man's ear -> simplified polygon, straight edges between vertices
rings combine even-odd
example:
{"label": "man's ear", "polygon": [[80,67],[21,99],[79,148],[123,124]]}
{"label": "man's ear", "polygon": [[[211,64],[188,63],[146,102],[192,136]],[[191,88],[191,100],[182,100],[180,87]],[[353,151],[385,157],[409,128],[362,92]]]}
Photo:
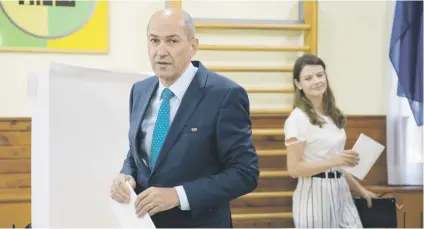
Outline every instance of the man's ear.
{"label": "man's ear", "polygon": [[191,45],[190,43],[191,47],[192,55],[193,57],[196,53],[198,49],[199,41],[199,39],[198,38],[194,38],[191,40]]}

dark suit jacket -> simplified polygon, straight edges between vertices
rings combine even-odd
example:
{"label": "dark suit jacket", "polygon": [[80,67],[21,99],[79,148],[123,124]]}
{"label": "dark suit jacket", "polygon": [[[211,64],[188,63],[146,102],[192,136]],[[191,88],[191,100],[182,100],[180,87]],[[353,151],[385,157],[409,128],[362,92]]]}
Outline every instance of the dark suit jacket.
{"label": "dark suit jacket", "polygon": [[[257,153],[252,142],[252,135],[248,95],[242,87],[225,77],[208,70],[199,62],[193,61],[198,70],[184,96],[166,138],[155,166],[152,171],[143,163],[142,159],[148,160],[145,153],[141,149],[141,125],[144,115],[152,97],[158,87],[158,77],[154,76],[134,84],[130,96],[130,124],[129,137],[130,149],[123,164],[122,173],[133,176],[136,180],[138,193],[150,186],[161,187],[171,187],[183,185],[190,205],[190,211],[182,211],[177,207],[168,211],[156,214],[152,219],[157,227],[231,227],[231,220],[230,201],[252,191],[256,188],[259,174]],[[192,128],[197,128],[196,132],[192,132]]]}

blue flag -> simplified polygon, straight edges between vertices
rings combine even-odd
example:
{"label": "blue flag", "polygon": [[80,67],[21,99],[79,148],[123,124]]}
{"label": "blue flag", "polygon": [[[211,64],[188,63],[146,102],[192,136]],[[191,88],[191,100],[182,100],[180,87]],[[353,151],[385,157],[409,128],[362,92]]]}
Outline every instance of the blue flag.
{"label": "blue flag", "polygon": [[398,77],[398,96],[406,97],[408,100],[413,114],[417,124],[419,126],[423,125],[423,39],[423,1],[397,1],[395,11],[390,46],[390,52],[389,56]]}

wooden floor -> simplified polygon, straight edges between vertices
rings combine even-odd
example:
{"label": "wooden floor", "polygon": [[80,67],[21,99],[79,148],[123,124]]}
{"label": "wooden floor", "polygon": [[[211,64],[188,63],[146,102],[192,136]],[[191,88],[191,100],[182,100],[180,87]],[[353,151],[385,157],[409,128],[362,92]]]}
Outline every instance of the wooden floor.
{"label": "wooden floor", "polygon": [[[286,164],[286,156],[283,125],[287,115],[255,113],[252,118],[254,142],[258,152],[260,167],[260,177],[257,189],[251,193],[232,201],[232,208],[234,227],[289,228],[294,227],[291,212],[293,191],[298,181],[288,176]],[[31,188],[30,162],[31,124],[30,119],[0,119],[0,227],[12,227],[13,223],[17,227],[24,227],[31,222]],[[420,227],[422,211],[422,187],[418,188],[393,187],[387,188],[387,179],[386,156],[385,151],[362,183],[378,193],[396,197],[399,205],[398,214],[398,221],[399,227]],[[364,133],[385,145],[385,116],[349,116],[346,129],[347,135],[347,148],[352,147],[360,133]]]}

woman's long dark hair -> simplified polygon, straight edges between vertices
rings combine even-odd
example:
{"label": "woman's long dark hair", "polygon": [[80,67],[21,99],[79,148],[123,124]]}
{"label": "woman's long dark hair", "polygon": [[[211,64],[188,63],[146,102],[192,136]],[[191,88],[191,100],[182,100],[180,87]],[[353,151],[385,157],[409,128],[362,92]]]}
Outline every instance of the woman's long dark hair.
{"label": "woman's long dark hair", "polygon": [[[294,65],[293,72],[293,80],[295,93],[294,102],[294,106],[300,109],[308,115],[311,124],[321,126],[326,122],[320,118],[316,111],[313,108],[311,101],[305,96],[304,92],[296,87],[295,80],[300,81],[300,74],[305,65],[318,65],[322,66],[325,72],[326,67],[325,63],[318,57],[314,55],[309,54],[305,54],[297,59]],[[325,115],[331,118],[338,128],[343,128],[345,123],[345,118],[343,114],[340,109],[336,107],[335,98],[329,84],[328,77],[326,77],[327,81],[327,88],[324,94],[323,99],[324,109]]]}

